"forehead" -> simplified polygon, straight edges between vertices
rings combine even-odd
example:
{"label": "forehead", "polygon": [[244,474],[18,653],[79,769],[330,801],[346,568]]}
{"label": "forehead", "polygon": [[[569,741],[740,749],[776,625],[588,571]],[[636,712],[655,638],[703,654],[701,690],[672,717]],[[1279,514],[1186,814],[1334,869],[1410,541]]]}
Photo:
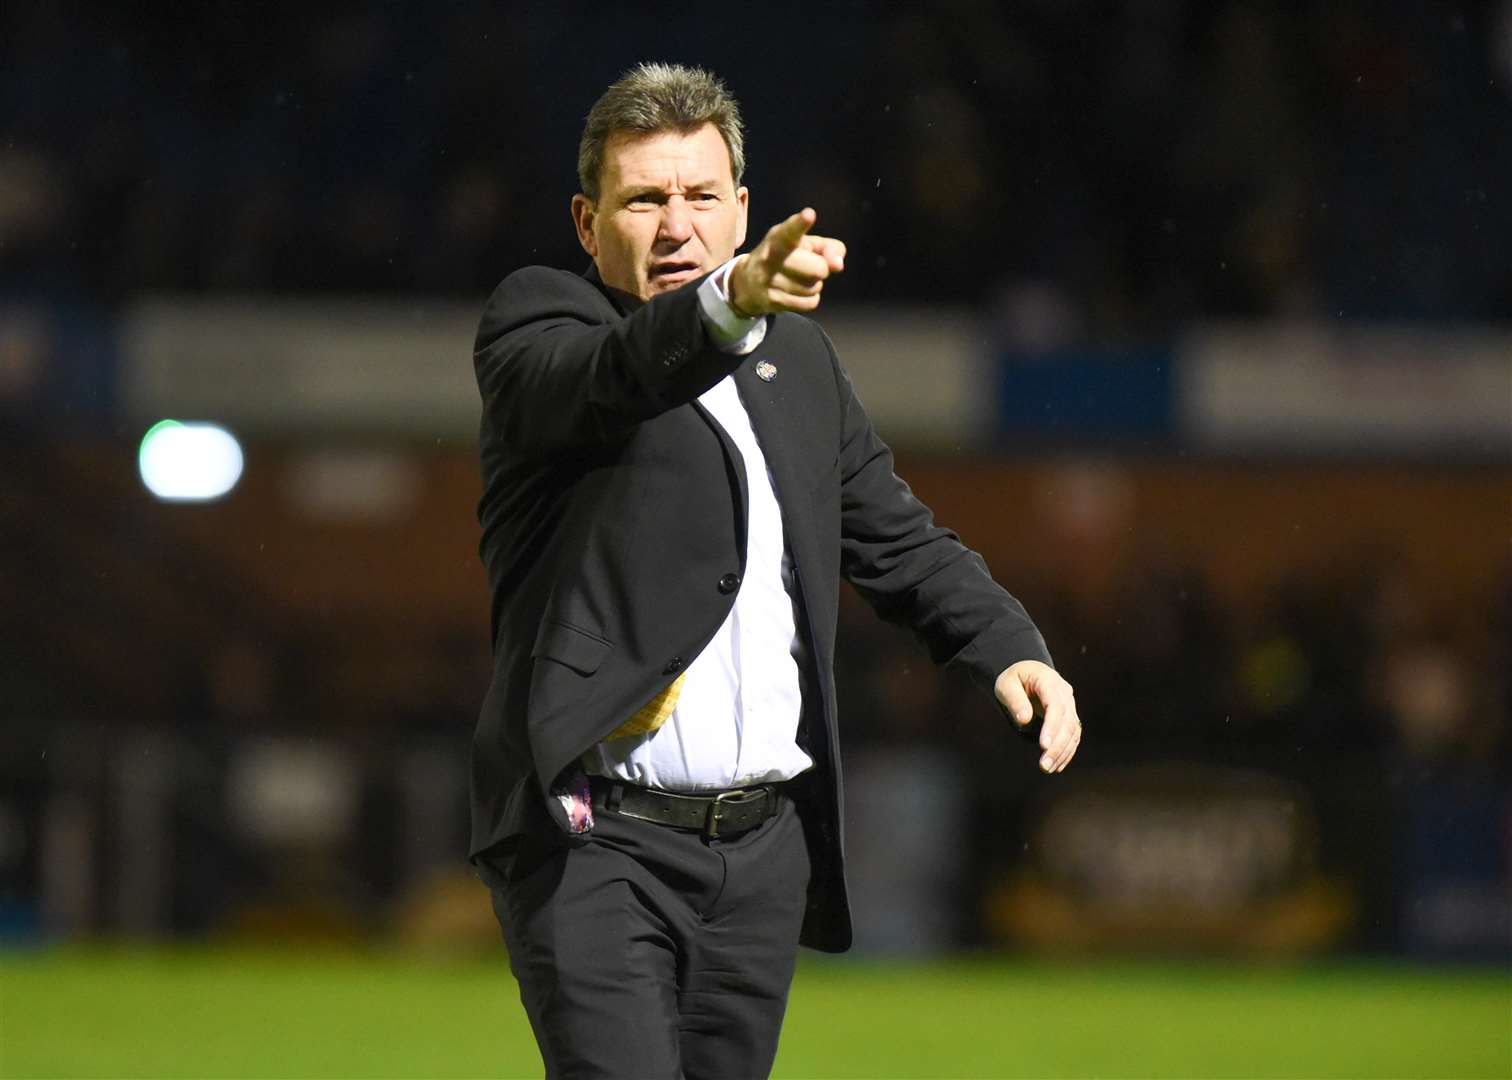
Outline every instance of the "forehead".
{"label": "forehead", "polygon": [[605,146],[603,176],[606,186],[611,188],[648,185],[661,187],[716,183],[733,184],[732,168],[728,150],[717,128],[710,122],[691,132],[672,130],[655,132],[650,134],[618,133],[611,136]]}

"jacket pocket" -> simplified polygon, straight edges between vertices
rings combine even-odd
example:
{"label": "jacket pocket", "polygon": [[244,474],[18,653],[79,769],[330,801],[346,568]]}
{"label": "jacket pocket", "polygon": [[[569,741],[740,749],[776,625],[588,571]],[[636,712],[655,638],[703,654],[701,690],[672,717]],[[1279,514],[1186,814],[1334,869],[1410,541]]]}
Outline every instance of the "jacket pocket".
{"label": "jacket pocket", "polygon": [[612,647],[609,642],[589,632],[561,621],[549,620],[542,624],[532,651],[534,657],[549,659],[562,664],[584,676],[591,675],[596,671]]}

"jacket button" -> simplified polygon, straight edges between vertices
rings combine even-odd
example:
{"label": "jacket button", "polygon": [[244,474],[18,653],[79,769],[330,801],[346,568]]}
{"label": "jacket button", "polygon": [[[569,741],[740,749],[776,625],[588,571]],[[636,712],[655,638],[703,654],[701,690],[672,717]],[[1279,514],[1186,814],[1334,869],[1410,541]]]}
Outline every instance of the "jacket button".
{"label": "jacket button", "polygon": [[680,656],[675,656],[668,661],[663,670],[663,674],[673,674],[681,670],[684,664],[684,659]]}
{"label": "jacket button", "polygon": [[738,588],[741,579],[738,575],[732,572],[724,575],[719,579],[718,586],[719,591],[723,594],[728,594],[733,592]]}

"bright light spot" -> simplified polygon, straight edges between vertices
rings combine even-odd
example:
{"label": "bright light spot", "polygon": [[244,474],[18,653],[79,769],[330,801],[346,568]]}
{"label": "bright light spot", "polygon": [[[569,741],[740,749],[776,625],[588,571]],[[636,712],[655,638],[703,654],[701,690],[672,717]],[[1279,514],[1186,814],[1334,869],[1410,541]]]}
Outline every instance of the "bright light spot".
{"label": "bright light spot", "polygon": [[145,486],[160,500],[184,502],[215,500],[228,492],[237,484],[243,469],[243,453],[240,445],[232,434],[218,425],[162,420],[144,434],[139,451],[139,470]]}

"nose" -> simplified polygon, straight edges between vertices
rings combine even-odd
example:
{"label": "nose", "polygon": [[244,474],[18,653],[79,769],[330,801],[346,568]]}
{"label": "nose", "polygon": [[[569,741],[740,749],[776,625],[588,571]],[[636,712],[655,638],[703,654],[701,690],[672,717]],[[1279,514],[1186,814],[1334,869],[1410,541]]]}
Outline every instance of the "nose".
{"label": "nose", "polygon": [[691,216],[686,201],[679,197],[668,198],[662,208],[657,239],[659,246],[669,250],[676,250],[692,236]]}

